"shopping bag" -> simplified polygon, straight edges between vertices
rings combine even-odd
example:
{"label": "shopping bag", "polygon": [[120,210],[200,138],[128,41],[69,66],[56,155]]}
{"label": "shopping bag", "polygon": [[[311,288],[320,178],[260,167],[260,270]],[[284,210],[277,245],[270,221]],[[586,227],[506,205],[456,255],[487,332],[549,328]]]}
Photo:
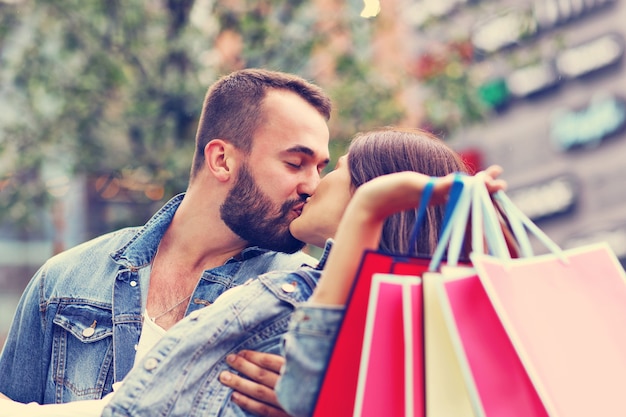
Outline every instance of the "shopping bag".
{"label": "shopping bag", "polygon": [[583,416],[587,415],[620,416],[626,415],[626,399],[619,388],[626,383],[626,337],[622,334],[626,320],[626,284],[624,271],[608,244],[604,243],[563,251],[556,245],[502,193],[495,193],[495,200],[514,219],[549,249],[547,254],[514,259],[497,258],[477,253],[472,255],[472,261],[489,298],[550,416]]}
{"label": "shopping bag", "polygon": [[[313,416],[318,417],[336,416],[341,417],[359,416],[359,410],[365,410],[362,405],[357,405],[357,392],[360,375],[369,382],[367,375],[362,373],[371,364],[376,364],[378,369],[389,367],[396,355],[375,356],[371,354],[363,356],[363,347],[367,315],[374,275],[379,274],[419,277],[428,269],[430,258],[409,257],[405,254],[390,254],[377,251],[366,251],[363,255],[347,305],[344,316],[320,389]],[[414,233],[423,221],[432,190],[432,182],[424,189],[417,215]],[[384,397],[388,391],[381,391],[367,396],[367,400],[373,400],[381,407],[395,407],[399,404],[396,396]],[[416,395],[414,403],[423,409],[423,396],[419,389],[423,383],[423,375],[419,375],[415,384]],[[404,338],[395,337],[387,340],[394,351],[404,351]],[[373,383],[392,384],[388,379],[377,379],[372,375]],[[423,411],[416,410],[414,415],[423,415]],[[401,306],[393,304],[397,311],[401,311]],[[404,383],[404,377],[393,381]],[[423,346],[416,346],[421,352]],[[383,415],[393,415],[386,411]],[[413,241],[415,233],[410,237]],[[376,358],[373,362],[368,358]],[[377,341],[385,339],[375,338]],[[421,330],[421,321],[418,326]],[[393,323],[387,323],[388,327]]]}
{"label": "shopping bag", "polygon": [[[391,274],[395,275],[419,277],[428,267],[430,259],[426,258],[412,258],[395,256],[375,251],[366,251],[363,256],[346,310],[323,381],[313,416],[318,417],[335,416],[346,417],[355,415],[355,407],[358,382],[369,302],[371,294],[373,276],[377,274]],[[386,399],[377,394],[370,397],[377,400],[381,404],[393,403],[395,399]],[[380,356],[379,363],[383,366],[393,360],[395,355]],[[402,345],[403,339],[388,340],[391,343],[399,342],[395,346]],[[384,385],[391,382],[387,380],[380,380]]]}
{"label": "shopping bag", "polygon": [[458,350],[449,328],[449,322],[445,316],[447,312],[440,294],[442,275],[439,271],[444,252],[448,252],[449,264],[456,265],[461,249],[461,244],[465,234],[465,225],[468,220],[471,207],[471,193],[466,187],[458,197],[454,210],[446,209],[447,222],[441,234],[439,243],[429,266],[429,271],[423,274],[425,365],[425,404],[427,416],[454,417],[473,417],[481,414],[476,411],[480,405],[468,390],[468,379],[464,374],[463,364],[460,359]]}
{"label": "shopping bag", "polygon": [[467,388],[467,383],[454,341],[450,333],[448,321],[446,320],[443,302],[439,295],[439,288],[442,275],[437,272],[425,272],[423,276],[423,299],[425,372],[425,396],[426,416],[457,417],[473,417],[479,414],[473,411],[479,406],[473,403]]}
{"label": "shopping bag", "polygon": [[626,397],[623,392],[626,381],[626,291],[624,270],[607,244],[598,244],[525,259],[504,260],[477,254],[472,255],[472,261],[492,303],[550,416],[626,416]]}
{"label": "shopping bag", "polygon": [[[546,412],[537,393],[498,318],[473,267],[442,266],[439,272],[423,273],[426,388],[426,412],[428,416],[474,417],[479,416],[547,416]],[[439,269],[438,261],[446,250],[449,265],[454,263],[469,222],[471,226],[472,248],[482,252],[485,248],[503,257],[509,257],[511,244],[499,231],[503,225],[493,217],[484,222],[484,215],[496,215],[484,208],[484,188],[472,188],[473,183],[477,187],[483,183],[474,181],[470,184],[466,184],[459,202],[443,233],[429,269],[433,271]],[[521,231],[515,222],[512,227],[517,230],[512,236]],[[527,247],[524,238],[521,246]]]}
{"label": "shopping bag", "polygon": [[353,416],[376,417],[383,415],[406,416],[423,416],[423,361],[422,316],[422,299],[421,280],[417,277],[386,274],[375,274],[373,277],[367,311],[363,344],[358,377],[354,411]]}
{"label": "shopping bag", "polygon": [[[464,391],[458,390],[454,398],[449,391],[443,394],[443,398],[426,409],[433,412],[429,415],[470,416],[508,416],[542,417],[548,415],[540,398],[488,297],[474,269],[470,268],[455,268],[443,267],[435,284],[435,298],[439,301],[442,312],[444,327],[448,332],[448,343],[453,347],[456,367],[453,381],[464,387]],[[442,413],[450,407],[444,400],[451,401],[453,397],[457,403],[464,399],[463,413]],[[430,399],[444,387],[427,384],[427,390]],[[435,370],[429,367],[433,360],[427,354],[427,380],[432,377]],[[433,280],[432,276],[425,277],[424,281]],[[432,333],[426,332],[425,338],[431,337]]]}
{"label": "shopping bag", "polygon": [[[519,409],[512,399],[524,389],[517,387],[508,394],[501,391],[501,387],[515,383],[528,388],[526,400],[519,401],[520,405],[533,406],[522,415],[579,416],[626,416],[626,400],[621,391],[626,382],[626,339],[622,331],[626,322],[626,276],[616,257],[607,244],[592,245],[563,252],[501,192],[495,194],[492,202],[480,187],[476,187],[472,205],[482,211],[476,219],[472,210],[472,222],[485,222],[481,227],[471,226],[473,249],[481,248],[480,234],[487,243],[488,251],[474,250],[470,258],[476,274],[469,272],[465,278],[442,279],[442,292],[449,308],[446,316],[453,325],[451,335],[455,342],[471,399],[480,399],[478,412],[487,415],[514,415]],[[506,213],[522,255],[520,259],[511,259],[506,253],[493,202]],[[495,377],[500,372],[493,365],[493,357],[509,357],[508,362],[520,364],[508,370],[523,368],[525,373],[515,372],[519,377],[513,382],[510,375],[501,380]],[[533,235],[550,251],[547,255],[534,255],[526,233]],[[488,328],[489,344],[479,342]],[[502,410],[494,414],[491,408],[499,403]],[[428,357],[425,365],[428,380]],[[442,268],[441,273],[445,277],[446,269]]]}

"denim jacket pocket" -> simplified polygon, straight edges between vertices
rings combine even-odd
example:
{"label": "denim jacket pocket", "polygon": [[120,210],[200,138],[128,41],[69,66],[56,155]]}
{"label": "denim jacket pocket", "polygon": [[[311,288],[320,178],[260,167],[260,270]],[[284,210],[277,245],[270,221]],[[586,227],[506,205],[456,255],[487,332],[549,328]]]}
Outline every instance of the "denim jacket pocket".
{"label": "denim jacket pocket", "polygon": [[112,335],[112,324],[111,311],[93,306],[82,304],[68,304],[60,307],[55,316],[53,322],[69,332],[80,341],[84,343],[89,343],[97,341]]}
{"label": "denim jacket pocket", "polygon": [[55,398],[47,398],[47,401],[57,403],[100,398],[112,391],[113,375],[113,331],[111,310],[93,305],[73,304],[60,304],[53,320],[54,326],[52,351],[49,373],[56,388],[50,392]]}

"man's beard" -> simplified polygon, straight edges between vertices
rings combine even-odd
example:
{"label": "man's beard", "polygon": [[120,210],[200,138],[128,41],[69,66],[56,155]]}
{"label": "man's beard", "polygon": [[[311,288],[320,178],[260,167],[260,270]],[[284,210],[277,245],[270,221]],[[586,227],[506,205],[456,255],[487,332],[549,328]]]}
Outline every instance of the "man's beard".
{"label": "man's beard", "polygon": [[303,248],[305,243],[294,238],[289,231],[290,213],[295,205],[304,202],[300,199],[287,201],[280,208],[276,207],[260,189],[251,174],[246,163],[239,170],[236,182],[228,194],[220,209],[221,218],[234,233],[252,245],[271,250],[289,253],[293,253]]}

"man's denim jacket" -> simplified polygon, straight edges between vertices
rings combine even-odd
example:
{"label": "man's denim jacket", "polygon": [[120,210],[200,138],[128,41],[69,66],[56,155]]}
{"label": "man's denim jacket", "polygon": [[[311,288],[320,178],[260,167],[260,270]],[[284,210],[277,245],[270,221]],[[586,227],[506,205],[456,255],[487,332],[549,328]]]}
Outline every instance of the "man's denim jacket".
{"label": "man's denim jacket", "polygon": [[[51,258],[34,276],[22,296],[3,351],[0,357],[0,391],[18,402],[59,403],[89,399],[97,399],[112,391],[112,384],[123,379],[132,367],[142,326],[142,310],[147,291],[150,263],[164,234],[184,196],[181,194],[173,198],[141,228],[128,228],[99,237]],[[221,293],[267,271],[296,269],[304,263],[314,264],[317,260],[300,252],[294,255],[287,255],[252,247],[218,267],[204,271],[192,296],[186,315],[214,302]]]}
{"label": "man's denim jacket", "polygon": [[102,417],[123,416],[240,416],[249,415],[229,400],[233,391],[220,383],[218,377],[221,371],[230,369],[225,360],[227,355],[245,349],[281,354],[282,337],[286,332],[292,313],[297,305],[308,299],[316,286],[330,246],[329,242],[317,268],[304,267],[295,272],[277,271],[268,273],[222,295],[213,305],[191,314],[172,328],[143,359],[141,363],[130,373],[103,412]]}

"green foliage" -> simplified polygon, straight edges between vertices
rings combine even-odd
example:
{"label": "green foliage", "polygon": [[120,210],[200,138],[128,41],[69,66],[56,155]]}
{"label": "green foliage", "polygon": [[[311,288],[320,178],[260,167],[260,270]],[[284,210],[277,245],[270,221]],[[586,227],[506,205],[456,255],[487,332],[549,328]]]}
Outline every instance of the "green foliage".
{"label": "green foliage", "polygon": [[379,79],[376,72],[372,70],[369,63],[354,56],[343,56],[338,59],[337,66],[337,71],[341,76],[336,84],[331,87],[330,91],[336,99],[335,103],[341,123],[336,129],[336,137],[347,141],[356,132],[391,124],[400,120],[405,115],[393,97],[401,85],[387,85],[386,80]]}
{"label": "green foliage", "polygon": [[[109,0],[22,0],[0,5],[0,220],[14,224],[31,224],[59,190],[55,185],[73,177],[102,178],[105,185],[116,179],[134,184],[139,188],[162,187],[162,199],[186,189],[196,126],[206,88],[220,75],[231,70],[216,60],[215,46],[219,35],[225,31],[237,33],[242,38],[241,66],[269,68],[296,73],[310,79],[317,79],[311,61],[312,52],[326,43],[328,35],[319,29],[320,18],[309,1],[274,0],[226,2],[206,0],[159,0],[131,1]],[[326,87],[339,111],[333,119],[332,137],[342,139],[332,145],[333,152],[342,153],[349,137],[356,131],[375,125],[394,123],[401,116],[394,99],[396,85],[389,85],[376,77],[374,66],[365,52],[369,39],[357,11],[347,12],[342,28],[352,31],[358,45],[342,57],[337,67],[337,82]],[[153,203],[144,192],[125,194],[136,203],[147,205]],[[96,187],[97,192],[105,192],[106,187]]]}
{"label": "green foliage", "polygon": [[484,120],[490,110],[489,106],[480,95],[479,87],[471,73],[467,58],[464,54],[462,49],[454,48],[449,48],[444,58],[436,62],[434,70],[430,70],[427,76],[423,77],[422,81],[427,90],[427,94],[424,100],[424,108],[427,119],[433,130],[443,137],[454,132],[461,127],[473,124]]}
{"label": "green foliage", "polygon": [[309,60],[314,47],[324,42],[323,34],[316,33],[317,16],[312,2],[297,0],[288,1],[282,0],[266,0],[262,1],[246,0],[238,11],[228,7],[228,1],[222,4],[218,2],[215,6],[215,13],[222,23],[221,28],[234,30],[242,35],[244,41],[242,54],[247,67],[268,67],[303,75],[310,75]]}
{"label": "green foliage", "polygon": [[[151,182],[165,186],[167,195],[185,189],[190,156],[193,151],[194,130],[205,88],[198,79],[199,64],[194,48],[197,44],[197,31],[186,22],[192,2],[179,0],[156,8],[154,2],[137,2],[62,0],[54,1],[35,0],[1,5],[0,22],[0,74],[4,87],[0,106],[10,109],[0,121],[1,179],[0,215],[18,223],[30,222],[35,211],[50,199],[45,173],[52,171],[59,175],[119,175],[123,172],[147,171]],[[31,210],[13,210],[17,201],[29,202]]]}

